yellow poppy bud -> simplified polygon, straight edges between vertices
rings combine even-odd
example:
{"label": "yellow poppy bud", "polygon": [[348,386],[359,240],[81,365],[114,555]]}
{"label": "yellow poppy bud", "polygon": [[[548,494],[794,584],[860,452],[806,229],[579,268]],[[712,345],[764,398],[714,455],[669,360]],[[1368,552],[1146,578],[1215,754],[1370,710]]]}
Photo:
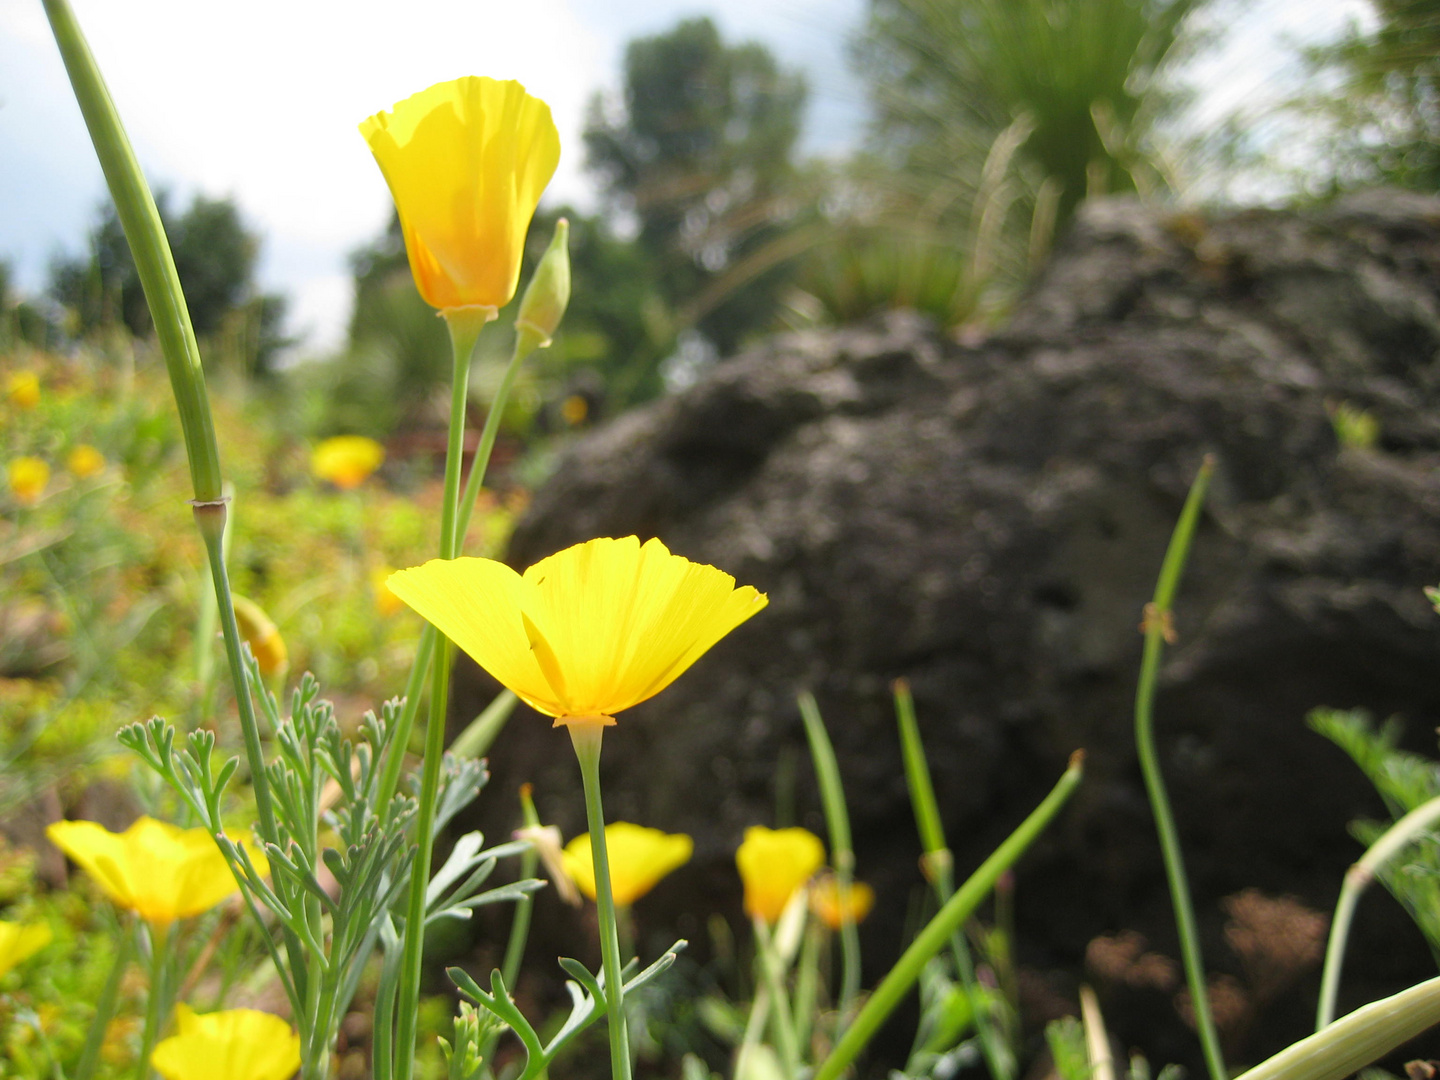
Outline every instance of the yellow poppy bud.
{"label": "yellow poppy bud", "polygon": [[868,884],[853,881],[843,896],[839,880],[834,874],[826,874],[817,880],[810,890],[809,899],[812,912],[830,929],[838,930],[843,926],[847,907],[850,921],[858,924],[869,914],[874,902],[874,891]]}
{"label": "yellow poppy bud", "polygon": [[805,885],[825,862],[824,846],[819,838],[803,828],[769,829],[762,826],[752,826],[746,830],[743,841],[736,853],[736,862],[744,888],[744,909],[747,915],[772,924],[778,921],[794,893]]}
{"label": "yellow poppy bud", "polygon": [[347,435],[329,438],[321,442],[312,452],[311,467],[313,475],[344,490],[356,489],[384,462],[385,450],[377,441],[363,436]]}
{"label": "yellow poppy bud", "polygon": [[288,649],[276,626],[260,606],[242,596],[232,594],[232,600],[240,633],[249,646],[262,674],[268,676],[288,667]]}
{"label": "yellow poppy bud", "polygon": [[571,289],[571,277],[568,244],[569,223],[562,217],[557,223],[554,235],[523,295],[516,319],[517,334],[527,332],[532,335],[535,347],[548,347],[568,305]]}
{"label": "yellow poppy bud", "polygon": [[271,1014],[251,1009],[236,1009],[198,1015],[183,1003],[176,1007],[177,1034],[157,1043],[150,1064],[167,1080],[289,1080],[301,1066],[301,1045],[299,1036],[284,1020]]}
{"label": "yellow poppy bud", "polygon": [[376,610],[381,616],[387,618],[395,614],[404,608],[404,602],[391,591],[387,583],[388,579],[395,571],[389,567],[381,567],[373,570],[370,577]]}
{"label": "yellow poppy bud", "polygon": [[578,908],[583,903],[575,881],[567,867],[566,856],[562,846],[562,835],[557,826],[532,825],[516,830],[513,834],[514,839],[527,841],[532,844],[555,888],[562,901]]}
{"label": "yellow poppy bud", "polygon": [[17,501],[23,505],[31,506],[38,502],[48,485],[50,477],[50,467],[45,461],[32,457],[19,457],[11,461],[8,466],[8,480],[11,491]]}
{"label": "yellow poppy bud", "polygon": [[21,409],[31,409],[39,403],[41,394],[38,376],[33,371],[18,371],[11,374],[6,381],[7,397],[11,404]]}
{"label": "yellow poppy bud", "polygon": [[[48,826],[45,835],[97,882],[113,902],[162,927],[177,919],[200,914],[239,891],[226,860],[211,836],[203,828],[183,829],[145,816],[118,835],[91,821],[59,821]],[[269,868],[261,851],[247,844],[247,850],[258,872],[265,874]]]}
{"label": "yellow poppy bud", "polygon": [[79,479],[86,479],[99,473],[105,468],[106,460],[99,450],[88,444],[77,444],[70,451],[66,459],[66,469]]}
{"label": "yellow poppy bud", "polygon": [[525,235],[539,199],[559,163],[560,142],[548,105],[528,94],[519,82],[469,76],[430,87],[365,120],[359,127],[384,175],[397,208],[413,276],[422,297],[440,311],[471,306],[498,310],[515,295]]}
{"label": "yellow poppy bud", "polygon": [[53,937],[50,925],[43,923],[26,925],[12,922],[0,922],[0,976],[4,975],[49,943]]}
{"label": "yellow poppy bud", "polygon": [[501,562],[477,558],[435,560],[390,576],[390,589],[524,701],[560,724],[578,722],[613,723],[613,715],[660,692],[725,635],[765,606],[767,597],[716,568],[674,555],[656,538],[640,544],[634,536],[621,539],[600,538],[568,548],[533,565],[522,576]]}
{"label": "yellow poppy bud", "polygon": [[[605,826],[605,844],[609,862],[613,901],[618,906],[628,906],[647,893],[667,875],[690,860],[693,850],[693,840],[686,834],[672,834],[625,822],[616,822]],[[592,845],[588,833],[573,838],[564,850],[564,866],[582,893],[593,901],[597,897]]]}

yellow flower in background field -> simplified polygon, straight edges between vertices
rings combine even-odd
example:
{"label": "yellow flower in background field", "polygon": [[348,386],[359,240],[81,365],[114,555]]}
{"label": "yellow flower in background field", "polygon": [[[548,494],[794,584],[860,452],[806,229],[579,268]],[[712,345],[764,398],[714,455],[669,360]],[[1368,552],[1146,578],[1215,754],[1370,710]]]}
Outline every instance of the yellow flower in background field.
{"label": "yellow flower in background field", "polygon": [[825,860],[824,845],[818,837],[804,828],[769,829],[762,826],[752,826],[746,830],[743,841],[736,853],[736,862],[744,887],[744,909],[747,915],[772,924],[777,921],[792,897],[821,868]]}
{"label": "yellow flower in background field", "polygon": [[50,926],[44,923],[24,924],[0,921],[0,976],[4,975],[49,943],[53,937]]}
{"label": "yellow flower in background field", "polygon": [[[47,837],[92,877],[118,906],[134,911],[152,923],[161,924],[202,913],[238,891],[238,886],[213,838],[203,829],[184,829],[143,816],[123,833],[112,833],[97,823],[86,821],[60,821],[46,828]],[[269,867],[259,849],[245,845],[258,871],[263,874]]]}
{"label": "yellow flower in background field", "polygon": [[389,588],[531,707],[562,722],[613,722],[613,715],[660,692],[732,629],[766,606],[767,598],[750,586],[736,588],[733,576],[673,554],[656,538],[642,545],[634,536],[621,539],[601,538],[568,548],[529,567],[522,576],[500,562],[477,558],[437,560],[391,575]]}
{"label": "yellow flower in background field", "polygon": [[6,390],[8,401],[19,409],[32,409],[39,403],[41,394],[38,376],[34,372],[21,370],[11,373],[6,381]]}
{"label": "yellow flower in background field", "polygon": [[269,676],[288,667],[288,651],[284,640],[274,623],[259,605],[242,596],[233,595],[232,600],[238,628],[243,638],[250,648],[263,675]]}
{"label": "yellow flower in background field", "polygon": [[301,1064],[300,1039],[287,1022],[275,1015],[253,1009],[235,1009],[198,1015],[183,1003],[176,1007],[177,1034],[158,1042],[151,1057],[151,1065],[167,1080],[290,1080]]}
{"label": "yellow flower in background field", "polygon": [[395,571],[390,567],[378,567],[371,572],[371,582],[377,612],[383,617],[387,618],[397,613],[405,607],[404,602],[389,589],[388,579]]}
{"label": "yellow flower in background field", "polygon": [[843,926],[846,907],[851,922],[856,923],[863,921],[873,907],[875,897],[873,889],[863,882],[853,882],[843,895],[838,878],[833,874],[825,874],[812,885],[809,895],[811,910],[829,929],[838,930]]}
{"label": "yellow flower in background field", "polygon": [[359,127],[380,167],[397,206],[412,273],[420,293],[431,306],[441,310],[473,306],[499,309],[515,294],[526,232],[537,204],[558,163],[561,145],[548,105],[528,94],[519,82],[469,76],[430,87],[365,120]]}
{"label": "yellow flower in background field", "polygon": [[[613,900],[616,905],[628,906],[647,893],[667,875],[690,860],[693,850],[693,840],[686,834],[672,834],[626,822],[616,822],[605,826],[605,845],[609,860]],[[565,869],[584,895],[592,900],[597,897],[592,847],[588,833],[573,838],[565,847],[563,857]]]}
{"label": "yellow flower in background field", "polygon": [[44,460],[32,457],[18,457],[9,462],[7,473],[9,486],[17,501],[24,505],[33,505],[38,502],[49,482],[50,476],[50,467]]}
{"label": "yellow flower in background field", "polygon": [[106,460],[99,450],[88,444],[77,444],[70,451],[66,459],[66,469],[79,479],[86,479],[99,473],[105,468]]}
{"label": "yellow flower in background field", "polygon": [[377,441],[363,436],[347,435],[329,438],[321,442],[312,452],[311,465],[312,472],[317,478],[327,481],[344,490],[356,489],[384,462],[385,450]]}

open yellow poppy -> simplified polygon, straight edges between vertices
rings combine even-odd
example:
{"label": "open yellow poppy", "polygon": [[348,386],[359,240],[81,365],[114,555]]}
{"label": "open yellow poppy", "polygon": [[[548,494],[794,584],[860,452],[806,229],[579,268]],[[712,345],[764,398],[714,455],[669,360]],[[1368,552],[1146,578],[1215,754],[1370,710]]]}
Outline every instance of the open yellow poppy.
{"label": "open yellow poppy", "polygon": [[177,1034],[159,1042],[151,1056],[151,1064],[167,1080],[289,1080],[301,1066],[300,1038],[282,1018],[264,1012],[250,1009],[235,1009],[206,1014],[197,1014],[181,1003],[176,1010]]}
{"label": "open yellow poppy", "polygon": [[736,855],[736,862],[744,888],[743,906],[746,914],[772,924],[778,920],[792,897],[824,865],[825,855],[823,841],[803,827],[771,830],[762,826],[748,827]]}
{"label": "open yellow poppy", "polygon": [[673,554],[656,538],[642,544],[633,536],[621,539],[601,538],[568,548],[533,565],[521,575],[499,561],[476,558],[437,560],[393,574],[388,581],[391,590],[530,706],[563,722],[613,722],[613,714],[646,700],[666,687],[726,634],[765,606],[768,598],[750,586],[736,587],[733,576]]}
{"label": "open yellow poppy", "polygon": [[[60,821],[47,826],[46,836],[92,877],[118,906],[134,911],[153,924],[160,925],[202,913],[239,890],[226,861],[212,837],[202,828],[184,829],[143,816],[121,834],[112,833],[97,823],[88,821]],[[247,850],[258,871],[265,874],[269,867],[261,851],[247,844]]]}
{"label": "open yellow poppy", "polygon": [[[620,906],[628,906],[647,893],[668,874],[688,862],[693,852],[693,840],[686,834],[673,834],[626,822],[614,822],[605,827],[605,845],[609,862],[613,901]],[[592,900],[597,897],[591,837],[586,833],[572,839],[563,850],[564,868],[583,894]]]}
{"label": "open yellow poppy", "polygon": [[839,880],[834,874],[827,873],[819,878],[810,889],[809,900],[812,912],[831,930],[840,930],[848,915],[849,921],[859,924],[868,915],[874,904],[874,891],[869,885],[862,882],[852,882],[848,889],[842,890]]}
{"label": "open yellow poppy", "polygon": [[54,938],[50,927],[47,923],[27,924],[0,921],[0,976],[4,975],[49,943]]}
{"label": "open yellow poppy", "polygon": [[560,142],[548,105],[528,94],[519,82],[467,76],[430,87],[365,120],[359,127],[384,175],[395,202],[414,279],[424,300],[440,310],[474,306],[498,309],[514,297],[525,237],[537,203],[559,162]]}
{"label": "open yellow poppy", "polygon": [[343,435],[325,439],[313,450],[311,458],[311,471],[317,478],[328,481],[343,490],[351,490],[360,486],[384,462],[385,454],[383,446],[371,438],[355,435]]}

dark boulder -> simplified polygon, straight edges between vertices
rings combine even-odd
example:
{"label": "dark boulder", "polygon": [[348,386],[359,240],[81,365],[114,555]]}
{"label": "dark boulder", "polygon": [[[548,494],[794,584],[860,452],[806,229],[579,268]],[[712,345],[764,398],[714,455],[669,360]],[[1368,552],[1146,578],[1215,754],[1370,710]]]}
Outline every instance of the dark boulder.
{"label": "dark boulder", "polygon": [[[1382,807],[1346,757],[1304,726],[1306,711],[1321,703],[1407,716],[1416,748],[1433,751],[1440,696],[1435,664],[1440,623],[1420,591],[1440,573],[1440,200],[1382,191],[1307,212],[1178,213],[1125,200],[1090,204],[1006,330],[962,345],[903,313],[860,327],[784,335],[714,367],[696,385],[598,429],[570,446],[514,534],[509,557],[517,567],[593,535],[659,535],[675,552],[716,565],[769,593],[771,605],[657,698],[624,714],[604,742],[608,815],[694,835],[695,861],[639,905],[651,948],[670,931],[703,938],[706,912],[739,910],[732,852],[746,825],[775,821],[777,775],[795,769],[797,820],[824,834],[794,695],[812,688],[833,734],[852,814],[860,873],[882,897],[865,934],[870,981],[896,956],[906,906],[920,879],[889,688],[897,676],[910,680],[960,872],[974,866],[1048,790],[1077,746],[1089,750],[1087,780],[1059,822],[1022,864],[1016,886],[1018,957],[1064,995],[1073,992],[1091,938],[1135,929],[1159,952],[1178,955],[1154,830],[1133,750],[1131,709],[1142,642],[1137,627],[1187,487],[1207,452],[1219,465],[1175,614],[1179,640],[1167,657],[1157,706],[1158,736],[1213,968],[1244,974],[1223,943],[1221,899],[1251,886],[1330,911],[1345,867],[1360,853],[1345,824]],[[507,830],[513,784],[534,781],[543,813],[572,833],[584,829],[577,770],[565,735],[529,713],[513,721],[494,750],[488,826]],[[1349,1006],[1435,972],[1420,937],[1386,899],[1363,905],[1342,1001]],[[1112,1018],[1119,1038],[1161,1061],[1199,1059],[1167,996]],[[1314,976],[1238,1050],[1250,1060],[1306,1033]],[[1329,411],[1341,405],[1371,413],[1380,432],[1373,449],[1340,446]],[[473,671],[461,678],[459,709],[473,709],[495,689]]]}

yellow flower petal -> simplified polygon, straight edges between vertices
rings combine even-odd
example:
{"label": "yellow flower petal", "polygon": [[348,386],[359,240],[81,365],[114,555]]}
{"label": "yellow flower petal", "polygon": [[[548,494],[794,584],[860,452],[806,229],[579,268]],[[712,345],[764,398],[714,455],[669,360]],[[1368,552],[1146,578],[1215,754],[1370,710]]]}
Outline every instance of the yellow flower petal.
{"label": "yellow flower petal", "polygon": [[49,943],[53,937],[50,925],[43,923],[26,925],[12,922],[0,922],[0,976],[4,975]]}
{"label": "yellow flower petal", "polygon": [[231,597],[240,633],[249,646],[262,674],[269,676],[288,667],[288,649],[282,636],[265,611],[259,605],[237,594]]}
{"label": "yellow flower petal", "polygon": [[106,464],[104,456],[93,446],[86,444],[76,444],[66,457],[66,468],[79,479],[85,479],[97,474],[103,470]]}
{"label": "yellow flower petal", "polygon": [[[616,822],[605,826],[605,839],[610,868],[612,896],[616,905],[628,906],[647,893],[669,873],[688,862],[693,852],[693,840],[686,834],[671,834],[626,822]],[[593,900],[597,897],[592,850],[589,833],[574,837],[566,846],[563,855],[565,869],[584,895]]]}
{"label": "yellow flower petal", "polygon": [[873,889],[863,882],[853,882],[843,899],[838,878],[833,874],[826,874],[815,883],[810,892],[809,898],[811,909],[822,922],[832,930],[839,930],[843,924],[846,910],[848,906],[850,922],[857,923],[863,921],[873,907],[875,897]]}
{"label": "yellow flower petal", "polygon": [[825,861],[824,845],[817,836],[802,828],[771,830],[762,826],[752,826],[746,830],[743,841],[736,853],[736,862],[744,887],[744,909],[749,917],[762,919],[772,924],[778,920],[795,891],[804,886]]}
{"label": "yellow flower petal", "polygon": [[671,554],[658,539],[641,543],[634,537],[597,539],[567,549],[528,568],[522,576],[500,563],[482,559],[435,560],[389,578],[390,589],[532,707],[559,720],[607,718],[660,692],[730,631],[764,607],[768,599],[749,585],[736,588],[734,578],[715,568]]}
{"label": "yellow flower petal", "polygon": [[398,209],[409,260],[418,289],[427,302],[440,310],[469,306],[500,308],[515,294],[525,235],[541,194],[555,171],[560,155],[559,138],[547,104],[529,95],[519,82],[467,77],[437,84],[364,121],[359,128],[381,168]]}
{"label": "yellow flower petal", "polygon": [[385,450],[377,441],[363,436],[346,435],[325,439],[312,451],[311,470],[318,479],[329,481],[339,488],[350,490],[359,486],[384,462]]}
{"label": "yellow flower petal", "polygon": [[[86,821],[61,821],[48,826],[46,833],[50,840],[92,877],[118,906],[134,911],[152,923],[161,924],[202,913],[238,891],[233,875],[215,842],[203,828],[184,829],[143,816],[123,833],[112,833],[97,823]],[[262,875],[269,867],[259,849],[246,845],[252,859]]]}
{"label": "yellow flower petal", "polygon": [[200,1015],[181,1003],[176,1010],[177,1034],[158,1043],[151,1057],[151,1064],[167,1080],[289,1080],[301,1065],[300,1040],[289,1024],[277,1016],[251,1009],[236,1009]]}
{"label": "yellow flower petal", "polygon": [[7,470],[9,486],[17,501],[25,505],[33,505],[37,502],[47,486],[50,478],[50,467],[45,461],[32,457],[19,457],[10,462]]}
{"label": "yellow flower petal", "polygon": [[34,371],[15,371],[6,379],[6,390],[9,401],[18,408],[25,409],[33,408],[39,403],[41,395],[39,379]]}

